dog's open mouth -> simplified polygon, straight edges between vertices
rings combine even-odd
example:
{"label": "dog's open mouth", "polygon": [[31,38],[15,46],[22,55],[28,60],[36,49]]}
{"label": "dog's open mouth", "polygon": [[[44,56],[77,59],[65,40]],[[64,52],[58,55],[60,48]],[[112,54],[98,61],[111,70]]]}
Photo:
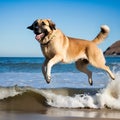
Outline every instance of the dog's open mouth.
{"label": "dog's open mouth", "polygon": [[45,33],[39,33],[41,34],[37,34],[35,37],[35,39],[39,41],[43,39],[45,35]]}

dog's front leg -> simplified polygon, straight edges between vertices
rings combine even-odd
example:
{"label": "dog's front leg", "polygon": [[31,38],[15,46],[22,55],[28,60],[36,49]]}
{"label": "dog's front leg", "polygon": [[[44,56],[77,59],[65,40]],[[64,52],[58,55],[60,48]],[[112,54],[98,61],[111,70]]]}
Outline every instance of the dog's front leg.
{"label": "dog's front leg", "polygon": [[46,73],[47,73],[46,78],[47,83],[50,83],[51,77],[51,70],[52,66],[60,62],[61,60],[62,62],[62,57],[59,55],[55,55],[52,59],[51,58],[47,64]]}
{"label": "dog's front leg", "polygon": [[50,59],[45,59],[45,60],[42,66],[42,73],[43,73],[45,80],[46,78],[46,74],[47,64],[49,60]]}

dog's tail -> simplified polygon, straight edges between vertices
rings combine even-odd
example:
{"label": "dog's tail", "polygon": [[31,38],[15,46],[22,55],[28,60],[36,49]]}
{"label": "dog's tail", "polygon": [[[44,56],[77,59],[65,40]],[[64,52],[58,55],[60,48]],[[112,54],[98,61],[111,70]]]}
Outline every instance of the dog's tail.
{"label": "dog's tail", "polygon": [[110,30],[108,26],[106,25],[102,25],[101,27],[101,31],[100,32],[96,37],[96,38],[91,41],[97,44],[99,44],[107,37]]}

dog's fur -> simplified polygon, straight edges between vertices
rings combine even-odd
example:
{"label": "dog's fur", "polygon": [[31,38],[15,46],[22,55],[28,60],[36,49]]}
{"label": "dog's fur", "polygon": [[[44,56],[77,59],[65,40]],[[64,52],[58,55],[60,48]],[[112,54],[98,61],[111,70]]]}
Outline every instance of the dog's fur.
{"label": "dog's fur", "polygon": [[42,71],[46,80],[47,83],[50,83],[51,77],[51,70],[52,66],[60,62],[66,63],[75,62],[77,69],[84,73],[88,75],[88,80],[91,86],[93,84],[92,79],[92,73],[91,71],[87,69],[87,65],[90,64],[98,68],[100,68],[106,71],[108,71],[107,72],[113,80],[115,79],[113,74],[110,70],[108,66],[105,65],[105,60],[102,52],[97,46],[97,44],[101,43],[107,36],[109,32],[109,27],[106,25],[101,26],[101,30],[99,34],[91,41],[80,39],[73,38],[65,36],[63,32],[55,27],[55,25],[51,20],[47,19],[37,19],[32,25],[27,28],[34,31],[33,32],[37,35],[35,37],[38,42],[40,43],[42,51],[45,57],[46,58],[42,67]]}

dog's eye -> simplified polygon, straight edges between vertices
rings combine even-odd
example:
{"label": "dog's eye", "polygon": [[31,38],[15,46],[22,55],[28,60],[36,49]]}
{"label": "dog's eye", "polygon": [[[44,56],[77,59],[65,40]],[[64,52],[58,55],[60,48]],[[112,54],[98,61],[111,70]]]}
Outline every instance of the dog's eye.
{"label": "dog's eye", "polygon": [[40,24],[45,25],[45,23],[43,22]]}

